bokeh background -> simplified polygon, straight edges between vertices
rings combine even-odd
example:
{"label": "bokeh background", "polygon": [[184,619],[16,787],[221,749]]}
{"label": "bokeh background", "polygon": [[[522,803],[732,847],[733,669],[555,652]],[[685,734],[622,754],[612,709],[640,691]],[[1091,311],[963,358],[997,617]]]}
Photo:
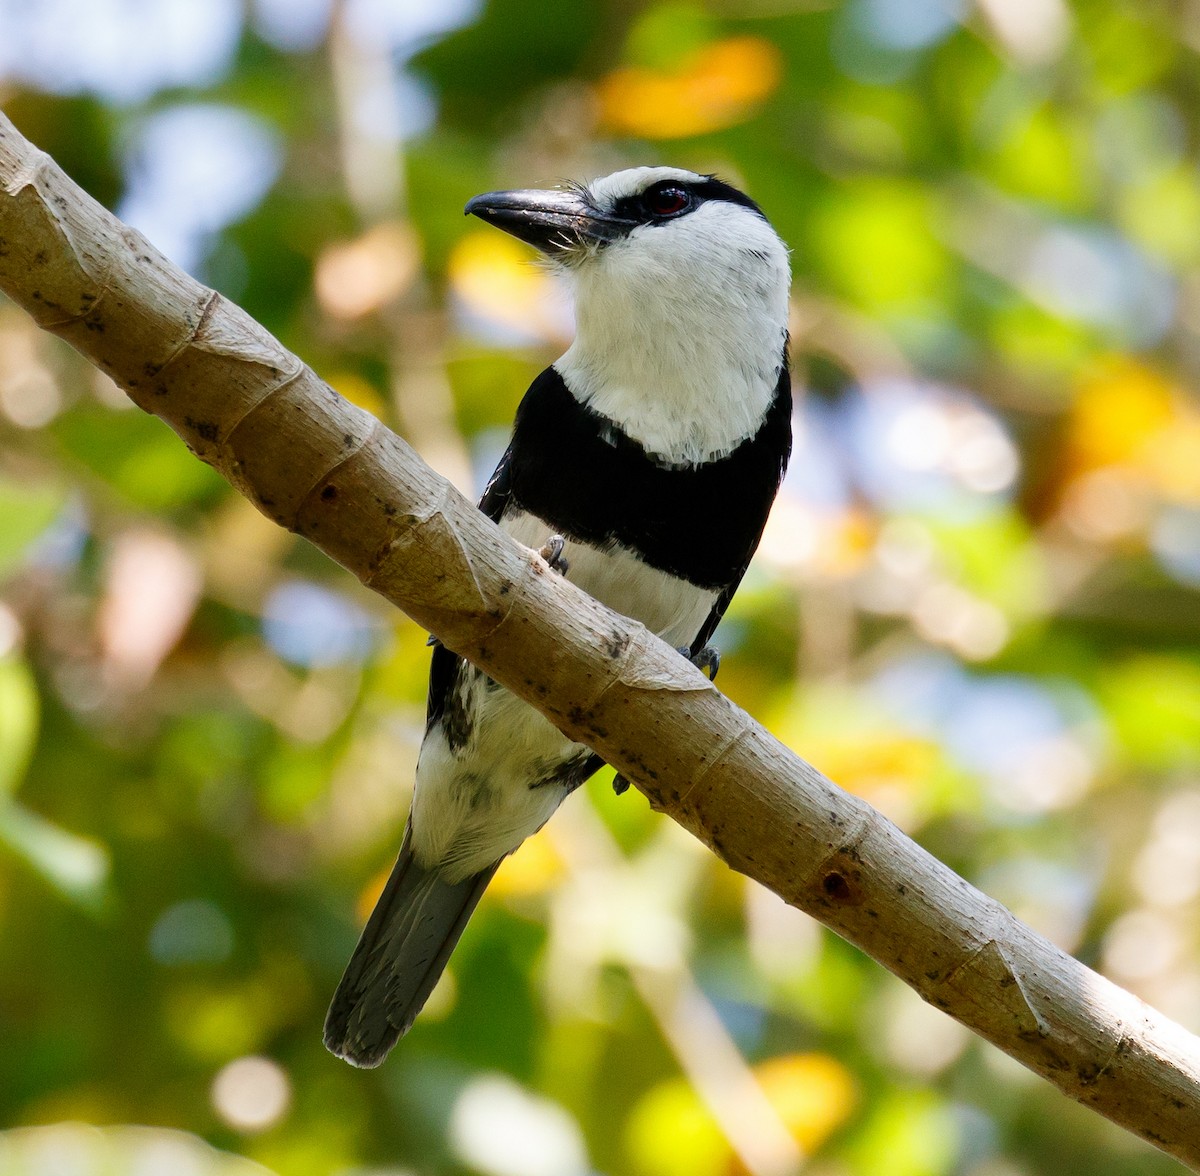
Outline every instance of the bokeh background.
{"label": "bokeh background", "polygon": [[[22,130],[180,264],[239,302],[349,397],[377,414],[470,494],[496,461],[521,392],[571,335],[563,293],[520,244],[461,215],[466,198],[493,187],[550,185],[648,162],[720,172],[755,195],[793,248],[797,450],[758,558],[720,631],[723,688],[787,742],[1053,940],[1194,1030],[1200,1026],[1200,84],[1197,0],[709,0],[0,0],[0,103]],[[355,1073],[321,1049],[323,1010],[399,841],[423,719],[426,635],[312,550],[264,520],[104,378],[0,302],[0,1170],[8,1176],[416,1176],[475,1173],[491,1176],[1014,1176],[1171,1173],[1180,1167],[1075,1105],[937,1012],[835,937],[736,875],[603,772],[502,869],[419,1024],[381,1071]]]}

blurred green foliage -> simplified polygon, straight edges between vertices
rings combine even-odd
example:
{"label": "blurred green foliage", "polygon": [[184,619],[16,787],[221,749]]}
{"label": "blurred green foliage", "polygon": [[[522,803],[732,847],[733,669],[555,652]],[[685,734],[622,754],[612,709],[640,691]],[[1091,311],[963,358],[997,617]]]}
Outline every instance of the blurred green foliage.
{"label": "blurred green foliage", "polygon": [[[268,326],[339,389],[409,438],[433,464],[475,493],[497,457],[521,391],[570,338],[563,293],[518,245],[460,215],[469,196],[659,162],[721,172],[756,196],[793,248],[797,453],[761,553],[719,634],[724,689],[808,758],[1054,940],[1193,1029],[1200,1026],[1200,188],[1196,8],[1130,0],[747,2],[161,0],[157,4],[0,0],[0,102],[81,184]],[[0,311],[0,1172],[78,1172],[718,1176],[803,1169],[818,1176],[1153,1176],[1179,1167],[1050,1089],[934,1011],[845,944],[736,876],[602,773],[502,870],[424,1016],[379,1072],[352,1072],[319,1045],[324,1007],[400,838],[423,720],[426,636],[246,505],[172,435],[10,306]]]}

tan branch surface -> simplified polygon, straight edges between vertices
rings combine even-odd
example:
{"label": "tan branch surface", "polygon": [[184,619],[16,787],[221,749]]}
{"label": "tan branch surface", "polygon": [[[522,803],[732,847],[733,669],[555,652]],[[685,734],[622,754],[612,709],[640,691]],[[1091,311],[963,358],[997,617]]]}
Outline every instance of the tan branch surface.
{"label": "tan branch surface", "polygon": [[638,624],[603,608],[507,537],[372,416],[346,402],[240,309],[190,278],[78,188],[0,114],[0,290],[110,375],[140,407],[166,420],[198,457],[214,466],[273,520],[309,539],[374,589],[635,781],[654,807],[670,815],[731,864],[859,946],[932,1002],[1076,1099],[1200,1170],[1200,1040],[1057,949],[919,847],[867,805],[837,788],[716,691],[701,674]]}

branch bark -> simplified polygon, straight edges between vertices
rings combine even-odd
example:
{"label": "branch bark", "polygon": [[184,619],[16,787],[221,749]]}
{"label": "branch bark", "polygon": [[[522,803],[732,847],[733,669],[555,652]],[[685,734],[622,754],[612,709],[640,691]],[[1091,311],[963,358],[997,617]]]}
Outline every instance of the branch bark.
{"label": "branch bark", "polygon": [[941,1008],[1073,1097],[1200,1171],[1200,1040],[1062,952],[920,848],[862,801],[841,791],[715,690],[704,676],[643,627],[602,607],[502,533],[375,418],[347,402],[235,305],[193,280],[79,189],[0,114],[0,290],[110,375],[141,408],[164,419],[200,459],[214,466],[271,519],[307,538],[375,590],[632,779],[655,808],[673,817],[727,862],[840,933]]}

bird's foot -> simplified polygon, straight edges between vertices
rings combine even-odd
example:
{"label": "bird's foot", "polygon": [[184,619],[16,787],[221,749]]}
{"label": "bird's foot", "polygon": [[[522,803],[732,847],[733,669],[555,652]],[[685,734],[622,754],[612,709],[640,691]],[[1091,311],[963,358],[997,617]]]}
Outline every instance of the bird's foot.
{"label": "bird's foot", "polygon": [[618,772],[613,779],[612,785],[614,794],[620,796],[629,790],[631,783],[627,777]]}
{"label": "bird's foot", "polygon": [[550,536],[544,545],[539,549],[538,553],[546,562],[552,570],[565,577],[569,569],[569,562],[562,557],[565,546],[565,540],[563,536],[556,534]]}
{"label": "bird's foot", "polygon": [[710,681],[715,681],[719,668],[721,657],[719,650],[712,646],[707,645],[693,655],[688,647],[680,647],[677,651],[684,657],[706,674]]}

